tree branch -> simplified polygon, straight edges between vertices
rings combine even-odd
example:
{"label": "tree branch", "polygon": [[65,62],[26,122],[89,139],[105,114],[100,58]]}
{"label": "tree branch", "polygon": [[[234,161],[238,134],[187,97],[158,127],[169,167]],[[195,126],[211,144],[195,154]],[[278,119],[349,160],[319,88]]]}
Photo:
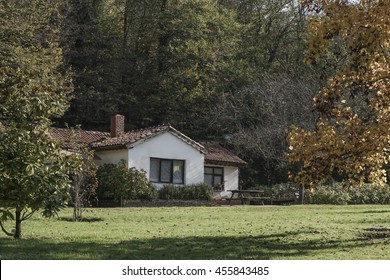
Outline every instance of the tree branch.
{"label": "tree branch", "polygon": [[24,221],[30,218],[36,211],[37,210],[34,210],[30,212],[31,213],[25,214],[28,212],[24,212],[22,216],[22,219],[20,220]]}
{"label": "tree branch", "polygon": [[13,234],[7,231],[4,227],[2,222],[0,220],[0,226],[3,232],[8,236],[13,236]]}

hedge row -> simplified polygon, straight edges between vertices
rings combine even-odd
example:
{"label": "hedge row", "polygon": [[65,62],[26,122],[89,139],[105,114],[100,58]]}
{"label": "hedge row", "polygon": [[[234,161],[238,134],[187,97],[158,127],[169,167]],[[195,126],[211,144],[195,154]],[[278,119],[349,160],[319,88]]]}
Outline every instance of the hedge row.
{"label": "hedge row", "polygon": [[190,185],[180,186],[169,184],[163,186],[158,192],[158,199],[168,200],[172,199],[179,200],[211,200],[213,192],[211,187],[206,184],[201,183],[197,184]]}
{"label": "hedge row", "polygon": [[390,186],[388,185],[381,186],[377,185],[367,184],[357,187],[345,187],[339,183],[333,183],[335,184],[318,186],[318,187],[312,190],[307,190],[305,193],[305,203],[312,204],[336,204],[340,205],[355,204],[390,204]]}
{"label": "hedge row", "polygon": [[[370,184],[365,184],[358,187],[346,187],[339,183],[332,183],[334,184],[321,185],[311,190],[305,190],[305,204],[331,204],[340,205],[369,204],[390,204],[390,186],[386,185],[382,186]],[[281,193],[291,192],[292,193],[299,193],[299,186],[292,183],[284,183],[270,186],[260,186],[255,189],[264,189],[265,195],[269,196]]]}
{"label": "hedge row", "polygon": [[180,200],[212,200],[212,189],[207,185],[202,183],[198,184],[179,186],[169,184],[163,186],[158,192],[156,186],[149,182],[145,175],[145,171],[139,171],[134,168],[127,168],[126,163],[123,161],[117,164],[106,164],[100,167],[97,172],[98,185],[97,194],[99,200],[113,200],[117,201],[122,200],[151,200],[160,199],[167,200],[171,199]]}

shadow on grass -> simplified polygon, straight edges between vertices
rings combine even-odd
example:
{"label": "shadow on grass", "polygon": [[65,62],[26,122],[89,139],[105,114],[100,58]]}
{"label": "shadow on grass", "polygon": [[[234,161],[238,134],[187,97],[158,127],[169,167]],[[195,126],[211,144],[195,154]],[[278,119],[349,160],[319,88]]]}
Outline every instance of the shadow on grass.
{"label": "shadow on grass", "polygon": [[115,259],[194,259],[256,259],[260,260],[273,259],[292,259],[296,256],[303,257],[312,255],[317,251],[333,249],[338,250],[346,250],[365,245],[357,240],[330,241],[312,240],[301,240],[293,237],[303,232],[289,232],[284,234],[232,237],[200,237],[137,239],[112,243],[80,242],[60,242],[48,239],[42,240],[15,240],[0,238],[0,259]]}
{"label": "shadow on grass", "polygon": [[[105,220],[101,218],[84,218],[80,221],[76,221],[79,222],[100,222]],[[57,219],[61,221],[72,222],[77,222],[72,219],[74,218],[65,217],[60,217]]]}
{"label": "shadow on grass", "polygon": [[390,209],[388,210],[382,210],[368,211],[364,211],[360,213],[369,214],[375,214],[386,213],[390,213]]}
{"label": "shadow on grass", "polygon": [[336,212],[336,214],[340,215],[344,215],[359,214],[357,215],[366,214],[377,214],[390,213],[390,204],[389,206],[389,210],[377,210],[359,211],[348,211]]}

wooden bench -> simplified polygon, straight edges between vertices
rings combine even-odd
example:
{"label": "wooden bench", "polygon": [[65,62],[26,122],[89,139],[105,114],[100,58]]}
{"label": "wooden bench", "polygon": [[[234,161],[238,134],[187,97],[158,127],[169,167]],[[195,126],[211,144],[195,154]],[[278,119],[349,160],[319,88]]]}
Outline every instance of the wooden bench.
{"label": "wooden bench", "polygon": [[281,205],[292,204],[296,202],[297,198],[295,193],[289,192],[284,192],[276,194],[269,196],[265,195],[265,190],[228,190],[232,193],[229,202],[230,206],[233,199],[237,199],[241,200],[241,204],[250,204],[250,202],[259,202],[263,205],[267,204],[274,205]]}
{"label": "wooden bench", "polygon": [[255,201],[260,202],[264,205],[266,201],[271,201],[273,197],[266,196],[264,195],[264,191],[260,190],[228,190],[232,193],[229,201],[229,205],[231,205],[231,201],[234,199],[239,199],[241,200],[241,204],[248,204],[252,201]]}
{"label": "wooden bench", "polygon": [[271,204],[291,204],[296,203],[297,199],[297,194],[290,192],[281,192],[283,193],[279,193],[272,196]]}

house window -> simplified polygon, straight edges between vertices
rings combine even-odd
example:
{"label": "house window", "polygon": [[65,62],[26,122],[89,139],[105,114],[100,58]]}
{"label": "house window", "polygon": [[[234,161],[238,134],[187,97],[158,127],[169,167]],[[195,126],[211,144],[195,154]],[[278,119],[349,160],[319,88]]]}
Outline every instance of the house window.
{"label": "house window", "polygon": [[212,186],[215,191],[223,191],[224,189],[224,171],[222,167],[212,167],[206,166],[204,170],[204,179],[206,184],[210,186]]}
{"label": "house window", "polygon": [[150,158],[150,182],[161,183],[184,184],[184,160],[161,159],[159,158]]}

